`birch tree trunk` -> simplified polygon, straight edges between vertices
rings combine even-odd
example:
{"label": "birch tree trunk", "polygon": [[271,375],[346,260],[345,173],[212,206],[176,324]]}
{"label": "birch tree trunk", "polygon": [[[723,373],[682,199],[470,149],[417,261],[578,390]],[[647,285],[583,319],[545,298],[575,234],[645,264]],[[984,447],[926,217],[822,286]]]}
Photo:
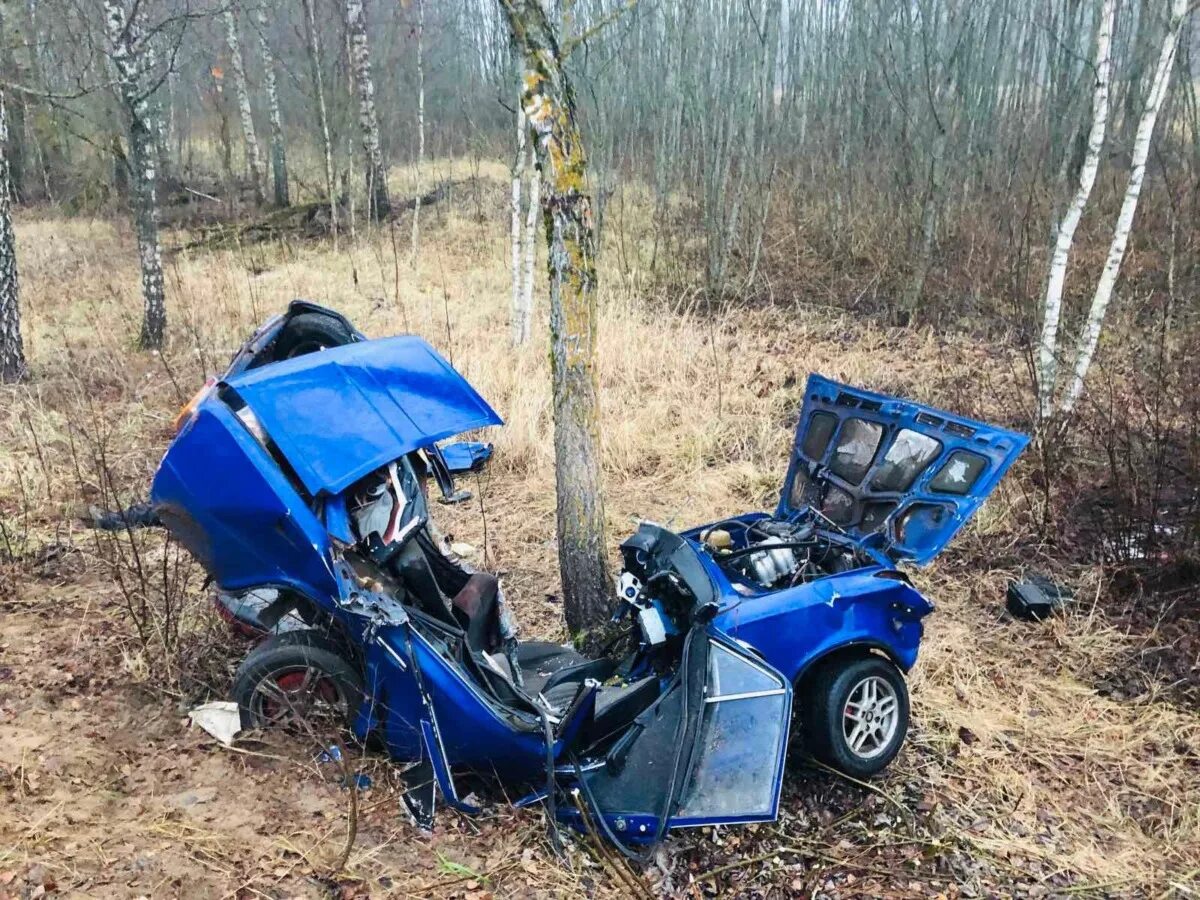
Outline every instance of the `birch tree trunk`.
{"label": "birch tree trunk", "polygon": [[0,383],[16,382],[25,376],[26,368],[20,318],[18,274],[14,232],[11,214],[12,191],[7,154],[8,128],[4,94],[0,91]]}
{"label": "birch tree trunk", "polygon": [[156,191],[154,124],[150,120],[151,108],[142,80],[142,39],[139,25],[135,18],[138,8],[137,4],[127,5],[128,0],[103,0],[109,48],[129,137],[129,165],[133,191],[133,211],[138,243],[144,306],[140,344],[143,349],[158,349],[162,347],[166,321],[163,274],[158,231],[159,216]]}
{"label": "birch tree trunk", "polygon": [[521,276],[522,246],[521,214],[522,208],[522,192],[526,162],[526,121],[524,111],[518,107],[516,116],[517,120],[517,148],[513,166],[511,186],[511,293],[512,297],[511,338],[514,346],[520,346],[528,337],[528,324],[524,319],[522,313],[522,280]]}
{"label": "birch tree trunk", "polygon": [[1105,265],[1095,291],[1087,320],[1080,338],[1070,383],[1059,410],[1064,418],[1070,415],[1083,391],[1085,378],[1095,353],[1104,320],[1125,253],[1142,186],[1151,141],[1158,114],[1167,92],[1181,28],[1187,11],[1188,0],[1171,0],[1170,15],[1157,65],[1136,131],[1131,159],[1131,169],[1122,205],[1117,220]]}
{"label": "birch tree trunk", "polygon": [[522,343],[528,340],[530,335],[533,309],[533,289],[535,277],[536,248],[535,237],[539,211],[541,178],[539,169],[533,163],[533,148],[530,148],[528,203],[523,241],[524,269],[522,277],[521,298],[519,310],[522,321]]}
{"label": "birch tree trunk", "polygon": [[[153,137],[155,153],[155,160],[157,165],[156,182],[164,186],[164,190],[169,192],[173,179],[173,173],[167,127],[168,112],[160,92],[157,96],[153,94],[148,98],[150,117],[153,127]],[[142,51],[145,59],[144,71],[154,71],[158,65],[157,55],[153,43],[148,42]]]}
{"label": "birch tree trunk", "polygon": [[373,221],[381,221],[390,214],[390,201],[383,160],[374,98],[375,90],[371,70],[370,57],[363,0],[346,0],[347,25],[351,56],[351,63],[358,92],[360,124],[364,150],[368,200],[368,214]]}
{"label": "birch tree trunk", "polygon": [[421,188],[421,171],[425,150],[425,94],[423,48],[424,8],[423,0],[416,0],[418,20],[416,31],[416,61],[418,81],[417,121],[418,139],[418,146],[415,170],[416,188],[414,192],[415,201],[411,230],[410,253],[410,266],[416,266],[419,243],[419,224]]}
{"label": "birch tree trunk", "polygon": [[275,60],[267,38],[268,23],[265,11],[261,5],[256,12],[256,19],[259,43],[264,72],[264,85],[268,102],[271,137],[271,164],[274,202],[277,207],[288,207],[290,203],[286,150],[281,118],[275,67]]}
{"label": "birch tree trunk", "polygon": [[[520,346],[529,340],[532,320],[532,296],[536,255],[535,237],[539,211],[540,191],[540,172],[536,164],[533,147],[526,148],[526,118],[523,110],[518,109],[518,135],[516,160],[513,172],[511,222],[512,301],[511,336],[514,346]],[[524,225],[521,221],[522,202],[521,198],[526,172],[529,176]]]}
{"label": "birch tree trunk", "polygon": [[329,204],[331,234],[336,250],[338,235],[338,224],[336,191],[333,161],[333,153],[320,59],[320,48],[315,23],[314,0],[303,0],[305,19],[305,27],[311,77],[313,85],[324,158],[326,191]]}
{"label": "birch tree trunk", "polygon": [[254,195],[257,205],[263,205],[264,199],[260,149],[255,131],[238,31],[236,18],[232,7],[228,7],[224,13],[226,38],[234,79],[235,91],[244,141],[247,167],[254,186]]}
{"label": "birch tree trunk", "polygon": [[[1094,67],[1095,77],[1092,106],[1092,120],[1078,186],[1073,198],[1056,230],[1043,303],[1043,324],[1037,359],[1037,372],[1039,415],[1043,421],[1051,417],[1057,376],[1057,333],[1061,316],[1062,297],[1067,267],[1075,233],[1095,181],[1107,123],[1111,72],[1111,43],[1116,0],[1104,0],[1098,29]],[[1070,148],[1064,148],[1064,165],[1070,156]]]}
{"label": "birch tree trunk", "polygon": [[595,244],[591,200],[585,190],[586,168],[584,148],[576,119],[574,91],[561,65],[562,57],[555,32],[538,0],[500,0],[523,65],[522,105],[534,138],[534,147],[545,182],[541,203],[546,230],[549,263],[552,387],[555,429],[557,531],[565,616],[568,627],[575,634],[599,626],[607,616],[613,593],[605,546],[606,525],[599,459],[599,427],[595,358],[596,336],[596,293]]}

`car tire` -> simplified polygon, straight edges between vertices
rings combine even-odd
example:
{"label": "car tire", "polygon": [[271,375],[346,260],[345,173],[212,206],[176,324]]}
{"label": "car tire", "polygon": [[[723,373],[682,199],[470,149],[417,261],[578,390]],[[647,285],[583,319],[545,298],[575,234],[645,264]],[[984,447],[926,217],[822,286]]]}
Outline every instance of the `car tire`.
{"label": "car tire", "polygon": [[343,322],[333,316],[317,312],[308,312],[299,314],[291,318],[280,332],[275,341],[274,356],[277,361],[291,358],[351,343],[356,339],[353,331]]}
{"label": "car tire", "polygon": [[337,641],[325,633],[312,630],[300,630],[274,635],[254,649],[239,666],[234,682],[233,695],[239,706],[243,730],[258,730],[282,726],[302,731],[347,727],[354,722],[364,698],[363,681],[357,667],[349,660]]}
{"label": "car tire", "polygon": [[815,758],[848,775],[858,778],[867,778],[883,770],[899,752],[907,734],[910,710],[908,693],[903,674],[888,660],[874,654],[848,659],[836,659],[822,665],[799,689],[802,733],[808,750]]}

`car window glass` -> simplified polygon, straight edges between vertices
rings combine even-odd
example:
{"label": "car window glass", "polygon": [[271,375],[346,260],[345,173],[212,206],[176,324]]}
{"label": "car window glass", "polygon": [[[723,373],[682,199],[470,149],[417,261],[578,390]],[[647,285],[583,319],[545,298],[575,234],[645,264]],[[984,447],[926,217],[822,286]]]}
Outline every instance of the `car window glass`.
{"label": "car window glass", "polygon": [[963,495],[970,491],[987,465],[987,460],[980,455],[962,450],[955,450],[949,457],[930,482],[930,488],[938,492]]}
{"label": "car window glass", "polygon": [[877,451],[882,437],[883,428],[880,424],[856,418],[847,419],[839,432],[833,457],[830,466],[833,472],[851,484],[859,484],[870,467]]}
{"label": "car window glass", "polygon": [[779,688],[777,677],[772,673],[733,653],[718,643],[712,643],[710,652],[707,696],[710,700],[775,690]]}
{"label": "car window glass", "polygon": [[930,436],[908,429],[901,429],[893,440],[871,483],[871,487],[877,490],[902,492],[909,489],[917,477],[941,451],[941,443]]}
{"label": "car window glass", "polygon": [[704,708],[702,724],[702,739],[690,782],[674,820],[691,820],[766,817],[772,813],[778,796],[779,765],[772,764],[781,759],[787,732],[787,697],[782,689],[768,696],[707,703]]}
{"label": "car window glass", "polygon": [[821,461],[827,448],[838,419],[833,414],[825,412],[816,412],[809,418],[809,423],[802,442],[802,451],[806,456],[815,461]]}
{"label": "car window glass", "polygon": [[699,747],[688,784],[673,822],[770,817],[776,806],[789,721],[786,681],[767,667],[716,642],[711,642]]}

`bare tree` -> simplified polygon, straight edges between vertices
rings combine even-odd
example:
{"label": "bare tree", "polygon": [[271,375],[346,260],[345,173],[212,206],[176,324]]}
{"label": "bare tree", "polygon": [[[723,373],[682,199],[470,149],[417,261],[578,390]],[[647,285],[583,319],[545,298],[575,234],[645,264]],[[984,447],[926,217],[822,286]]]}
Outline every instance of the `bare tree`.
{"label": "bare tree", "polygon": [[359,96],[359,119],[365,156],[365,167],[368,196],[368,214],[373,221],[380,221],[390,215],[390,201],[374,99],[375,89],[371,68],[364,4],[363,0],[346,0],[347,27],[353,73]]}
{"label": "bare tree", "polygon": [[500,0],[523,64],[523,108],[534,137],[537,161],[545,177],[542,201],[549,258],[552,385],[555,430],[557,531],[566,622],[574,633],[599,626],[607,615],[613,593],[605,546],[606,525],[599,459],[599,420],[595,363],[596,331],[596,250],[591,199],[585,188],[587,169],[571,83],[562,67],[563,57],[555,32],[538,0]]}
{"label": "bare tree", "polygon": [[264,86],[267,98],[271,131],[271,164],[274,202],[277,207],[287,207],[290,202],[286,150],[275,70],[275,59],[267,37],[268,25],[265,9],[261,5],[256,12],[256,22],[264,73]]}
{"label": "bare tree", "polygon": [[521,277],[522,243],[521,215],[522,207],[522,194],[526,161],[527,127],[524,112],[518,105],[516,116],[516,148],[511,177],[510,227],[511,267],[511,338],[514,346],[519,346],[527,340],[529,329],[528,318],[522,309],[522,281]]}
{"label": "bare tree", "polygon": [[[516,115],[517,125],[517,146],[512,173],[511,202],[511,228],[512,306],[510,327],[512,344],[517,347],[523,344],[530,338],[532,318],[534,271],[536,256],[536,225],[539,211],[540,171],[535,162],[535,152],[533,146],[527,146],[528,122],[519,101]],[[522,195],[524,191],[525,197],[525,219],[522,227]],[[524,187],[527,175],[528,189]]]}
{"label": "bare tree", "polygon": [[1080,170],[1079,183],[1073,198],[1056,229],[1043,302],[1043,323],[1037,361],[1039,415],[1043,421],[1051,417],[1057,372],[1057,333],[1061,315],[1062,297],[1067,267],[1075,233],[1095,181],[1105,134],[1108,112],[1111,69],[1111,42],[1115,10],[1115,0],[1104,0],[1098,25],[1094,63],[1095,81],[1093,92],[1091,124],[1084,161]]}
{"label": "bare tree", "polygon": [[421,204],[419,199],[421,195],[421,169],[423,164],[425,151],[425,77],[423,53],[423,37],[425,17],[423,0],[416,0],[418,22],[415,29],[416,47],[416,66],[418,82],[417,113],[417,134],[418,144],[415,171],[416,190],[413,195],[418,198],[414,206],[411,228],[410,257],[410,266],[416,266],[419,243],[419,220]]}
{"label": "bare tree", "polygon": [[7,154],[8,138],[7,114],[4,93],[0,90],[0,382],[15,382],[25,376],[26,369],[20,317],[18,273],[14,232],[11,214],[12,191]]}
{"label": "bare tree", "polygon": [[331,233],[336,247],[338,235],[338,219],[332,143],[321,66],[320,46],[316,26],[314,12],[314,0],[303,0],[304,12],[304,25],[310,71],[321,136],[325,174],[326,193],[329,204]]}
{"label": "bare tree", "polygon": [[255,202],[261,205],[264,201],[262,171],[260,150],[255,130],[237,24],[234,8],[230,6],[224,12],[225,33],[230,62],[234,77],[235,90],[244,142],[247,168],[254,187]]}
{"label": "bare tree", "polygon": [[1150,145],[1158,115],[1167,92],[1181,28],[1187,12],[1188,0],[1171,0],[1170,15],[1159,56],[1135,135],[1128,182],[1104,267],[1093,297],[1088,317],[1077,350],[1071,378],[1060,407],[1063,417],[1070,415],[1083,391],[1085,379],[1096,349],[1105,317],[1124,256],[1140,196]]}
{"label": "bare tree", "polygon": [[134,198],[133,213],[138,242],[144,307],[140,344],[145,350],[162,348],[166,321],[163,274],[158,230],[159,214],[156,190],[155,125],[151,120],[152,108],[148,100],[153,88],[146,76],[145,39],[138,15],[141,6],[134,0],[104,0],[105,21],[111,62],[116,75],[117,88],[128,133],[129,149],[129,166]]}
{"label": "bare tree", "polygon": [[[540,211],[540,191],[541,177],[539,168],[529,164],[528,196],[524,234],[522,240],[524,259],[524,264],[520,280],[520,299],[518,307],[518,314],[521,324],[520,342],[528,341],[530,333],[533,310],[533,292],[535,277],[535,266],[537,249],[535,240],[536,228]],[[534,152],[531,146],[529,153],[532,162]]]}

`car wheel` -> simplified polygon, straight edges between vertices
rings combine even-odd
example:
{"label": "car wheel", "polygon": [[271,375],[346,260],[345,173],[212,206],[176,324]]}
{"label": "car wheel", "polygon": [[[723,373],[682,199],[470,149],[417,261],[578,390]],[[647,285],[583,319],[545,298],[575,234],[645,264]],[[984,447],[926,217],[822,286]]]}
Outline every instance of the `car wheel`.
{"label": "car wheel", "polygon": [[806,682],[801,699],[801,718],[804,737],[809,751],[814,757],[848,775],[861,778],[872,776],[886,767],[897,754],[906,737],[909,721],[909,698],[903,674],[889,661],[874,655],[847,660],[836,660],[824,665]]}
{"label": "car wheel", "polygon": [[305,630],[275,635],[254,649],[241,664],[235,677],[234,697],[240,707],[242,726],[246,729],[282,728],[299,731],[320,731],[347,726],[353,723],[363,699],[363,683],[356,667],[347,659],[335,641],[321,632]]}
{"label": "car wheel", "polygon": [[276,339],[274,354],[275,360],[283,360],[351,343],[355,339],[352,331],[342,322],[332,316],[314,312],[298,314],[288,321]]}

